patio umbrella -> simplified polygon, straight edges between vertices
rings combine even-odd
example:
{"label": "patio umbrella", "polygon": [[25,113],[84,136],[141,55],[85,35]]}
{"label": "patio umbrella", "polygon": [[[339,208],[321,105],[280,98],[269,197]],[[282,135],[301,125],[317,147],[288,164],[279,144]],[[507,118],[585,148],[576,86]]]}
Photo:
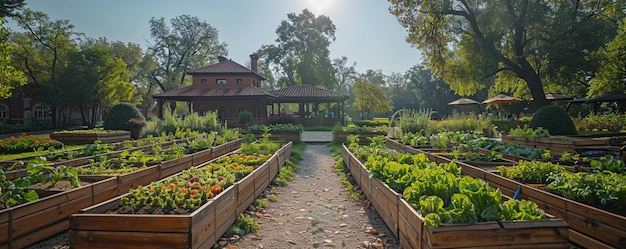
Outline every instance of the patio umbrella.
{"label": "patio umbrella", "polygon": [[509,103],[520,102],[523,100],[521,99],[510,96],[502,94],[500,94],[498,95],[493,97],[486,100],[481,103],[486,104],[500,104]]}
{"label": "patio umbrella", "polygon": [[500,94],[498,95],[493,97],[486,100],[481,103],[486,104],[495,104],[499,105],[499,109],[500,114],[502,112],[502,108],[501,104],[512,103],[516,102],[520,102],[523,100],[521,99],[510,96],[502,94]]}
{"label": "patio umbrella", "polygon": [[595,98],[589,99],[585,102],[588,103],[607,102],[616,102],[626,100],[626,94],[623,94],[625,93],[621,91],[617,91],[615,92],[611,92]]}
{"label": "patio umbrella", "polygon": [[455,106],[459,108],[459,113],[461,110],[461,106],[465,106],[476,105],[478,108],[478,112],[481,113],[480,102],[467,98],[461,98],[459,99],[458,99],[449,103],[448,104],[448,105]]}
{"label": "patio umbrella", "polygon": [[570,96],[562,94],[556,93],[546,93],[545,96],[548,101],[558,101],[573,100],[574,98]]}

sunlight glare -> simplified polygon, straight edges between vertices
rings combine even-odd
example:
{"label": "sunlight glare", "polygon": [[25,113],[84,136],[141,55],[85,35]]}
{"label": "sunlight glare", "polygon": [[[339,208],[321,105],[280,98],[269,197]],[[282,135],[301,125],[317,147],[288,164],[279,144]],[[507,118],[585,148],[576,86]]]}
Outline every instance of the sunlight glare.
{"label": "sunlight glare", "polygon": [[307,4],[312,7],[310,7],[313,12],[319,15],[320,14],[328,9],[333,2],[337,0],[307,0]]}

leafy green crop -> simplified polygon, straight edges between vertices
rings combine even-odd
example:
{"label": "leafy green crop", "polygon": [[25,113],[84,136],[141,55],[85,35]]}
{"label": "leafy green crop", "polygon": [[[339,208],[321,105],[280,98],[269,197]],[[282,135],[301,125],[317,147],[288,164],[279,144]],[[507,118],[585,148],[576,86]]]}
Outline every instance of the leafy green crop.
{"label": "leafy green crop", "polygon": [[551,174],[548,179],[550,183],[548,187],[557,191],[564,197],[577,201],[581,201],[587,204],[595,206],[600,206],[620,208],[626,208],[626,174],[620,174],[608,171],[594,173],[580,172],[575,174],[565,173]]}
{"label": "leafy green crop", "polygon": [[534,161],[519,161],[519,164],[514,166],[498,166],[497,169],[500,174],[501,175],[507,178],[522,182],[523,183],[547,183],[548,176],[552,173],[565,173],[568,171],[560,165],[548,162]]}
{"label": "leafy green crop", "polygon": [[438,164],[434,162],[430,162],[425,154],[417,154],[413,155],[394,152],[381,148],[374,148],[367,146],[350,145],[350,150],[363,156],[368,155],[364,165],[370,172],[370,177],[375,177],[381,179],[397,192],[402,193],[405,200],[424,217],[426,226],[433,228],[443,225],[456,224],[472,224],[485,221],[542,219],[546,217],[542,211],[537,209],[534,203],[511,201],[503,202],[501,190],[492,188],[486,181],[461,175],[461,169],[454,162]]}

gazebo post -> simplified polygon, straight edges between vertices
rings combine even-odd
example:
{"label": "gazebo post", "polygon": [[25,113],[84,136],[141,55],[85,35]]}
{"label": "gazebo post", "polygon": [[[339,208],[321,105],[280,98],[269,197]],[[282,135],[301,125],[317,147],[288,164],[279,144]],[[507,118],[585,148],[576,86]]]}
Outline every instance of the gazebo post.
{"label": "gazebo post", "polygon": [[160,119],[164,118],[163,117],[163,109],[164,101],[161,99],[157,99],[157,117]]}
{"label": "gazebo post", "polygon": [[189,116],[192,112],[192,102],[191,101],[187,101],[188,109]]}

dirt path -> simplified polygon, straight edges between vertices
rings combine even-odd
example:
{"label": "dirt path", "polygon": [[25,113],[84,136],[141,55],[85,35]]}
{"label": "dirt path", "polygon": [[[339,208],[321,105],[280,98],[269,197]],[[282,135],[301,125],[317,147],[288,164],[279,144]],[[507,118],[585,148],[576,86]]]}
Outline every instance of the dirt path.
{"label": "dirt path", "polygon": [[258,235],[248,235],[233,244],[237,248],[342,248],[387,248],[391,249],[400,248],[396,239],[375,211],[367,205],[366,201],[355,201],[349,198],[343,188],[341,181],[342,174],[333,173],[333,167],[336,161],[331,157],[329,149],[326,145],[310,144],[305,149],[299,170],[296,174],[295,180],[285,187],[270,190],[277,194],[278,200],[274,202],[269,202],[269,206],[262,217],[258,219],[261,224],[261,228]]}

